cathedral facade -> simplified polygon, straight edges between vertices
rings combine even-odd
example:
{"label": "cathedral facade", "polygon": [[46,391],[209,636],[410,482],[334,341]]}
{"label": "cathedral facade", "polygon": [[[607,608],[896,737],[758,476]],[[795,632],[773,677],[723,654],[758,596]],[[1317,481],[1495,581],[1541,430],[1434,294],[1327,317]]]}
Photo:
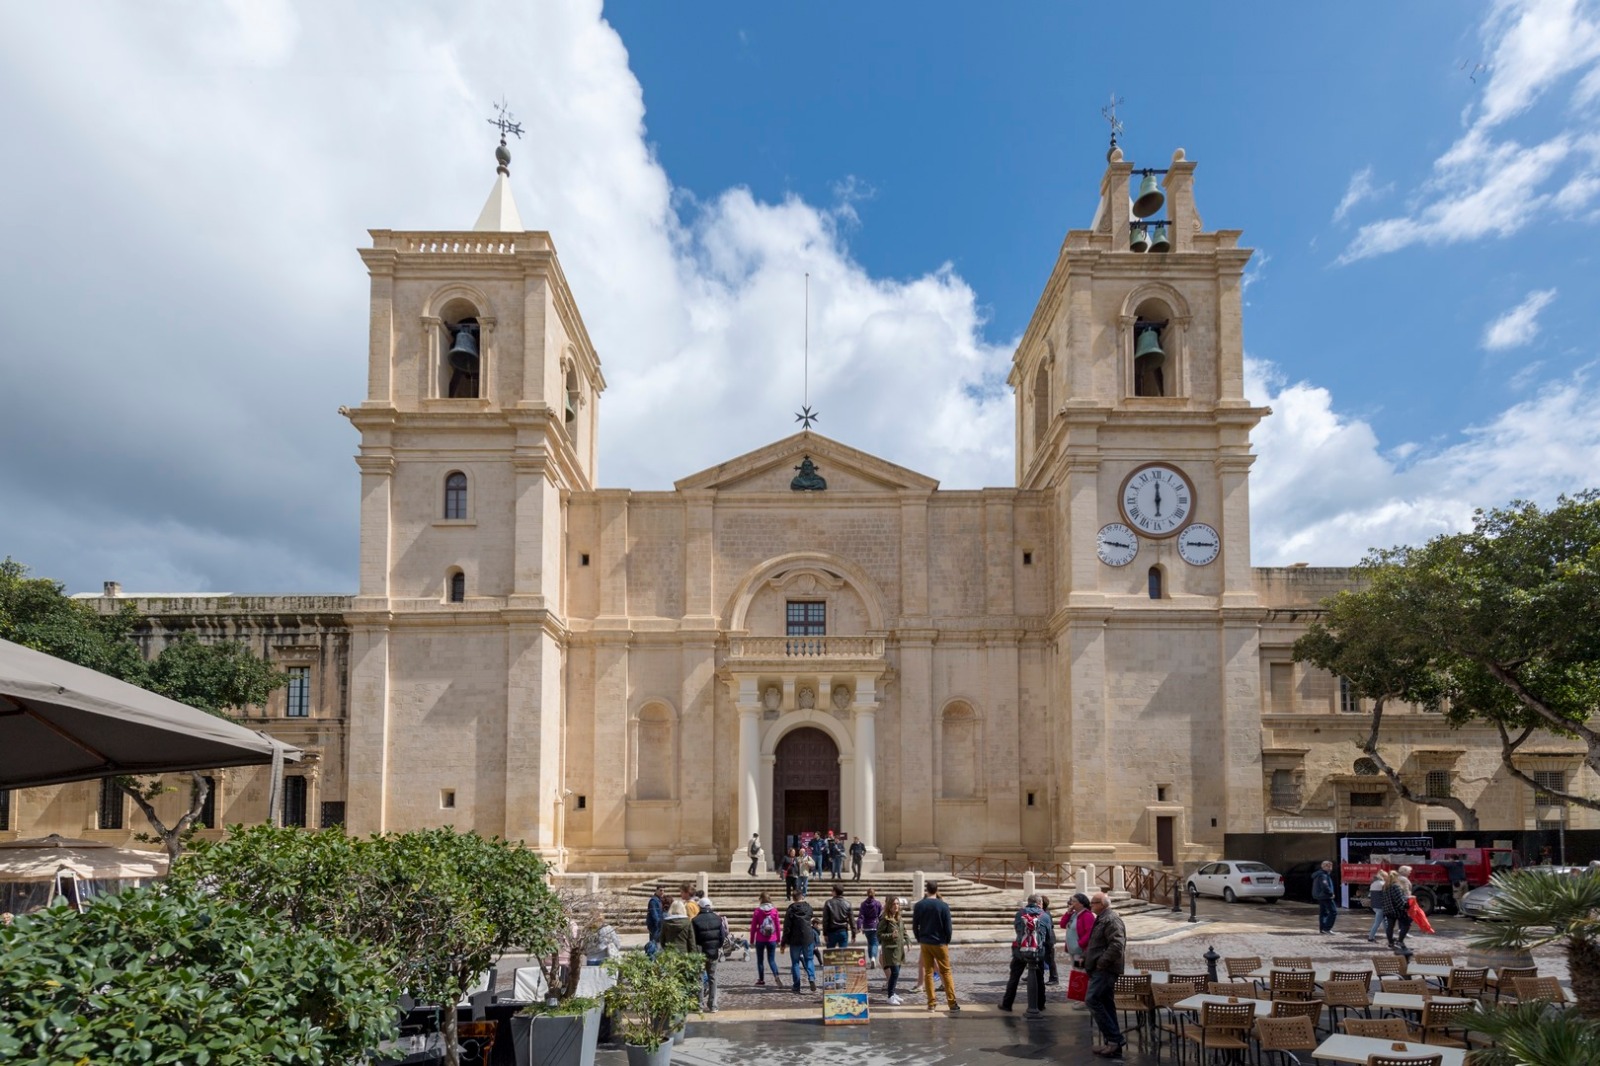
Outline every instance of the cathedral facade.
{"label": "cathedral facade", "polygon": [[[548,233],[523,229],[503,171],[473,231],[374,232],[361,254],[371,279],[367,397],[342,411],[360,435],[360,573],[354,597],[140,597],[154,643],[182,630],[243,639],[290,671],[291,685],[244,720],[307,747],[312,758],[292,771],[284,818],[363,833],[447,824],[526,841],[570,870],[738,868],[751,833],[771,844],[797,832],[837,829],[869,845],[868,868],[936,868],[954,855],[1056,861],[1144,861],[1179,867],[1221,856],[1227,833],[1450,829],[1449,810],[1404,803],[1358,759],[1370,717],[1337,678],[1293,662],[1290,649],[1324,597],[1349,584],[1347,571],[1250,565],[1250,431],[1269,412],[1244,398],[1241,233],[1204,228],[1194,202],[1194,166],[1180,149],[1164,168],[1142,169],[1112,153],[1089,228],[1068,232],[1010,368],[1016,413],[1016,486],[964,491],[807,430],[678,480],[670,491],[611,490],[596,483],[604,374]],[[1538,828],[1549,816],[1501,766],[1493,730],[1449,730],[1438,716],[1403,707],[1386,715],[1385,757],[1419,785],[1468,799],[1487,827]],[[13,795],[4,831],[119,835],[98,784]],[[215,825],[266,814],[260,769],[218,772]],[[1519,760],[1570,785],[1583,770],[1577,748],[1553,738]]]}

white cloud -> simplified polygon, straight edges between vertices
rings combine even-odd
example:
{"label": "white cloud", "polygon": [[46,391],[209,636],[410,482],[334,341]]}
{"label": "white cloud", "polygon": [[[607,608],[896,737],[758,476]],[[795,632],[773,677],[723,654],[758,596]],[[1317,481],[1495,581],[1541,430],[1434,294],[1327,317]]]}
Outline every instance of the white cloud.
{"label": "white cloud", "polygon": [[[1470,128],[1434,163],[1431,176],[1415,193],[1410,213],[1363,225],[1337,262],[1345,264],[1417,245],[1445,245],[1492,236],[1508,237],[1545,213],[1581,218],[1600,193],[1600,144],[1589,127],[1582,107],[1594,96],[1600,75],[1600,14],[1589,0],[1498,0],[1481,30],[1490,59],[1481,102],[1465,112]],[[1497,130],[1533,107],[1543,95],[1567,78],[1580,75],[1571,100],[1579,115],[1568,127],[1527,146]]]}
{"label": "white cloud", "polygon": [[1523,346],[1532,342],[1539,332],[1538,315],[1556,298],[1557,289],[1533,290],[1518,306],[1498,317],[1485,328],[1482,341],[1483,347],[1491,351],[1497,351]]}
{"label": "white cloud", "polygon": [[1354,207],[1363,202],[1377,198],[1392,190],[1392,184],[1378,188],[1373,181],[1374,168],[1369,165],[1352,174],[1344,195],[1337,206],[1332,217],[1332,222],[1341,222]]}
{"label": "white cloud", "polygon": [[1452,441],[1427,445],[1407,442],[1384,453],[1369,424],[1336,411],[1329,391],[1307,383],[1287,383],[1271,363],[1249,359],[1245,391],[1253,402],[1268,404],[1275,411],[1251,436],[1258,458],[1251,477],[1253,559],[1256,565],[1284,565],[1302,560],[1317,565],[1349,565],[1372,548],[1422,542],[1433,536],[1469,527],[1474,509],[1526,498],[1549,504],[1560,494],[1589,487],[1590,472],[1600,467],[1600,390],[1594,389],[1588,368],[1550,385],[1481,425],[1468,428]]}

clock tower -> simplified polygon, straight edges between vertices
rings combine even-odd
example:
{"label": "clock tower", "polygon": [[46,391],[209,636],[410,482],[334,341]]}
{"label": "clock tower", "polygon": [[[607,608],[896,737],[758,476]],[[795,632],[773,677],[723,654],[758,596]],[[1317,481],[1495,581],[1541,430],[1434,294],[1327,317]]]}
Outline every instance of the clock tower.
{"label": "clock tower", "polygon": [[1055,832],[1060,860],[1110,855],[1113,841],[1147,840],[1153,857],[1189,845],[1221,847],[1223,831],[1261,829],[1258,606],[1250,561],[1248,485],[1251,430],[1268,410],[1250,405],[1243,393],[1242,274],[1251,252],[1239,247],[1239,230],[1205,230],[1194,200],[1194,165],[1180,148],[1165,168],[1139,168],[1113,146],[1090,228],[1070,231],[1014,359],[1010,379],[1017,396],[1017,476],[1020,487],[1049,493],[1054,519],[1051,728],[1062,782]]}

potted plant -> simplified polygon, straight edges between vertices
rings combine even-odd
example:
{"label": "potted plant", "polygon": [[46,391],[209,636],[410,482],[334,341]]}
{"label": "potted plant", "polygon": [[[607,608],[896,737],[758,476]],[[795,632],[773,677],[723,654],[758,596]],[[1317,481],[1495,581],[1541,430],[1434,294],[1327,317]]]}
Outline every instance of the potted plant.
{"label": "potted plant", "polygon": [[579,995],[585,968],[590,959],[603,959],[621,951],[615,932],[605,919],[606,896],[556,889],[563,915],[549,952],[536,956],[547,987],[543,1001],[529,1005],[510,1019],[516,1066],[593,1066],[602,1020],[601,987],[581,989],[589,994]]}
{"label": "potted plant", "polygon": [[704,969],[704,958],[698,954],[663,951],[652,959],[643,952],[629,952],[605,964],[616,981],[605,994],[607,1007],[619,1020],[629,1066],[670,1066],[673,1035],[689,1012],[699,1010],[699,988]]}

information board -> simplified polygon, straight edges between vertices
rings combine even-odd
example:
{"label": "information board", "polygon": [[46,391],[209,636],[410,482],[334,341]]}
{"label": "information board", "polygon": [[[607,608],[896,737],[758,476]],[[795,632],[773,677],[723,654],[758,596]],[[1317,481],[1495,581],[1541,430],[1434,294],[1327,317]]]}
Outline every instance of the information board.
{"label": "information board", "polygon": [[869,1021],[866,958],[866,948],[847,947],[823,949],[823,966],[819,981],[823,994],[823,1021],[825,1025],[865,1024]]}

